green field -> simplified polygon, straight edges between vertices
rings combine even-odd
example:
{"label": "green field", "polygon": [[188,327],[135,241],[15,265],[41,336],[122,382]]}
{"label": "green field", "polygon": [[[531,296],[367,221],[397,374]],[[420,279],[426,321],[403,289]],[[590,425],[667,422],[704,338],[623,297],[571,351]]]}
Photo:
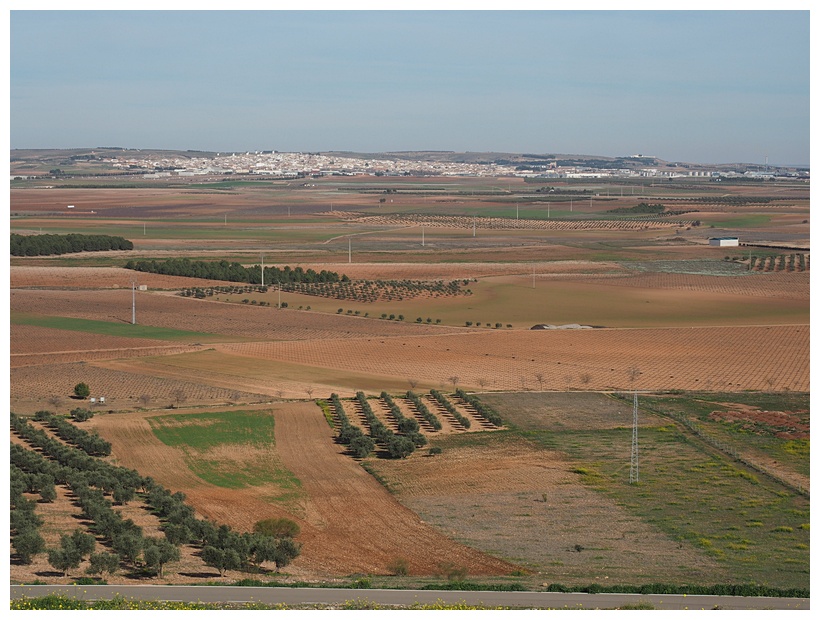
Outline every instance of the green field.
{"label": "green field", "polygon": [[[670,538],[691,544],[729,570],[736,583],[757,583],[779,587],[809,588],[810,509],[808,499],[715,450],[672,420],[660,421],[654,416],[641,425],[639,432],[639,484],[629,484],[631,433],[631,401],[621,403],[620,409],[629,413],[621,427],[596,429],[594,423],[585,429],[576,423],[574,428],[559,428],[548,413],[552,399],[560,398],[564,408],[576,395],[526,395],[529,404],[522,409],[516,395],[495,394],[481,397],[513,425],[522,424],[518,432],[547,449],[566,453],[584,483],[610,497],[633,514],[661,529]],[[581,421],[588,415],[597,420],[599,408],[611,408],[606,395],[580,395],[572,416]],[[544,417],[539,423],[539,399],[543,403]],[[703,582],[710,582],[710,575],[702,575]],[[736,395],[724,395],[727,400]]]}
{"label": "green field", "polygon": [[38,315],[26,313],[14,312],[11,315],[11,324],[27,325],[113,336],[160,340],[175,342],[211,342],[234,341],[234,338],[213,334],[136,324],[111,322],[65,317]]}
{"label": "green field", "polygon": [[[267,500],[288,503],[302,497],[301,482],[283,466],[275,450],[274,417],[271,411],[232,411],[185,414],[172,414],[148,418],[153,432],[164,444],[181,449],[191,471],[204,480],[219,487],[234,489],[275,484],[281,491]],[[233,452],[225,453],[222,448],[233,448]]]}

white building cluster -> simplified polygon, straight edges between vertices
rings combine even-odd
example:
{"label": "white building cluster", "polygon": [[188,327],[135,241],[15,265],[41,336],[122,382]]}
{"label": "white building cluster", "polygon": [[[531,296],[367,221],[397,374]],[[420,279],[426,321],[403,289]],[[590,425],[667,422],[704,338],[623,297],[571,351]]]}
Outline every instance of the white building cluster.
{"label": "white building cluster", "polygon": [[264,151],[220,153],[213,157],[178,156],[151,154],[131,151],[107,160],[116,168],[132,172],[145,171],[145,178],[180,177],[233,174],[240,175],[262,175],[280,177],[335,175],[418,176],[460,176],[493,177],[504,176],[535,177],[549,179],[587,179],[645,177],[674,178],[696,177],[717,178],[723,176],[766,176],[765,172],[730,172],[700,166],[696,168],[671,164],[665,167],[625,168],[600,168],[580,165],[560,166],[555,160],[530,169],[511,163],[477,163],[423,160],[393,159],[375,159],[335,154]]}

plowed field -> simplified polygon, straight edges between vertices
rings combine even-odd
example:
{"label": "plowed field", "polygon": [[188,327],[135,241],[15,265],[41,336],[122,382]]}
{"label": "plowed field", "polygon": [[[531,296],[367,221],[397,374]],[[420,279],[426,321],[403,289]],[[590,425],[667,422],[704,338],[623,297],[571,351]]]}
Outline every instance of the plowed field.
{"label": "plowed field", "polygon": [[798,273],[779,273],[732,277],[666,273],[649,273],[617,277],[591,278],[587,282],[612,286],[620,286],[653,289],[673,289],[697,292],[725,293],[755,297],[768,297],[782,299],[790,299],[809,300],[810,274],[806,272]]}
{"label": "plowed field", "polygon": [[[459,376],[462,385],[477,388],[483,384],[493,390],[631,389],[662,390],[676,389],[767,390],[809,390],[809,327],[796,326],[695,328],[514,331],[471,332],[454,335],[362,340],[338,339],[315,342],[239,343],[219,344],[217,348],[228,353],[256,358],[294,362],[305,365],[416,379],[425,384],[446,384],[452,375]],[[633,384],[626,373],[629,367],[636,367],[642,372]]]}
{"label": "plowed field", "polygon": [[[387,321],[377,321],[356,317],[323,314],[271,307],[261,307],[180,297],[175,295],[140,292],[136,296],[137,321],[141,324],[176,329],[191,330],[234,337],[268,340],[293,340],[302,339],[321,340],[326,338],[400,335],[417,335],[453,332],[452,328]],[[132,294],[131,290],[111,291],[34,290],[14,289],[11,293],[11,310],[96,320],[131,322]]]}
{"label": "plowed field", "polygon": [[62,267],[10,266],[10,284],[12,288],[50,288],[91,289],[126,288],[130,290],[134,279],[140,285],[145,285],[152,289],[177,289],[187,287],[224,286],[226,282],[140,272],[116,267]]}
{"label": "plowed field", "polygon": [[434,574],[446,561],[468,568],[471,575],[508,574],[514,566],[454,542],[423,523],[419,517],[399,503],[332,440],[333,432],[314,403],[293,403],[274,406],[276,449],[283,465],[300,480],[306,499],[298,514],[288,513],[263,499],[272,489],[255,487],[242,490],[223,489],[206,483],[192,474],[185,464],[180,451],[162,444],[151,432],[144,414],[94,417],[94,422],[101,435],[113,443],[113,455],[119,463],[151,476],[171,490],[182,490],[203,516],[247,532],[258,519],[283,515],[297,520],[302,528],[302,553],[287,570],[294,574],[309,573],[329,576],[362,573],[387,574],[387,565],[397,558],[406,559],[412,574]]}

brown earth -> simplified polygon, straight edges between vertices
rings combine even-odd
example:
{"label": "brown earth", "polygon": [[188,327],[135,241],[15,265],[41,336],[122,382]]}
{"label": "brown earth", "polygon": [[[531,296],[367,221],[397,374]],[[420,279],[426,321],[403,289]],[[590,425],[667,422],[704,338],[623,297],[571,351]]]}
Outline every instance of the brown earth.
{"label": "brown earth", "polygon": [[621,286],[652,289],[672,289],[696,292],[723,293],[755,297],[772,297],[782,299],[809,299],[810,284],[810,276],[809,272],[793,273],[784,272],[740,277],[708,276],[702,275],[665,273],[649,273],[601,278],[591,277],[587,282],[609,286]]}
{"label": "brown earth", "polygon": [[[340,337],[383,336],[405,334],[419,335],[457,331],[453,328],[387,321],[373,321],[361,317],[322,314],[313,312],[187,298],[169,294],[138,292],[136,296],[137,323],[154,326],[223,335],[225,339],[284,340],[336,338]],[[131,323],[132,291],[37,290],[13,289],[10,298],[10,307],[13,312],[26,312],[96,320],[112,320]]]}
{"label": "brown earth", "polygon": [[149,273],[114,267],[44,267],[11,265],[10,270],[10,288],[93,289],[121,288],[131,290],[133,280],[139,285],[144,285],[152,289],[178,289],[188,287],[224,286],[231,283],[219,281]]}
{"label": "brown earth", "polygon": [[225,523],[240,531],[249,531],[257,520],[274,516],[286,516],[297,521],[303,529],[298,539],[303,545],[302,553],[288,569],[288,573],[333,576],[360,573],[385,574],[389,563],[397,558],[406,559],[412,574],[434,574],[447,560],[467,566],[474,575],[505,574],[514,570],[514,566],[453,542],[423,523],[414,513],[403,507],[332,440],[333,432],[313,402],[274,405],[276,450],[283,465],[299,479],[306,498],[295,515],[261,499],[275,490],[256,487],[238,490],[219,488],[202,481],[189,470],[179,450],[163,445],[151,432],[146,417],[153,414],[137,414],[98,416],[92,419],[98,431],[113,444],[112,459],[118,464],[136,469],[174,491],[182,490],[201,516]]}
{"label": "brown earth", "polygon": [[[462,385],[477,388],[484,382],[487,389],[512,391],[532,389],[560,390],[573,389],[708,390],[809,390],[809,326],[787,326],[698,328],[484,331],[437,336],[401,337],[378,339],[338,339],[320,341],[218,344],[216,348],[227,353],[255,358],[293,362],[307,366],[343,369],[358,372],[416,379],[427,384],[446,384],[449,376],[458,375]],[[642,372],[632,385],[627,374],[628,367],[637,367]]]}

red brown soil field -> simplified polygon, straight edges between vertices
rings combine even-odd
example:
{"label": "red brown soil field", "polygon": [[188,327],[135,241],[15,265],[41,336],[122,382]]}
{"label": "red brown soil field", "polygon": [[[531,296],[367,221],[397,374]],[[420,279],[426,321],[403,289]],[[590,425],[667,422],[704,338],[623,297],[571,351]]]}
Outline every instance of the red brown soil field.
{"label": "red brown soil field", "polygon": [[711,420],[739,423],[742,429],[749,432],[761,434],[771,434],[784,439],[810,439],[810,426],[808,422],[809,411],[763,411],[751,406],[746,406],[736,403],[727,404],[733,408],[728,411],[714,411],[709,416]]}
{"label": "red brown soil field", "polygon": [[688,225],[692,222],[686,215],[687,221],[677,218],[673,220],[557,220],[520,219],[489,217],[446,216],[424,215],[406,215],[365,216],[352,220],[367,225],[403,225],[407,226],[422,225],[439,228],[471,229],[475,223],[477,229],[515,230],[560,230],[569,231],[580,230],[627,231],[658,230],[678,228]]}
{"label": "red brown soil field", "polygon": [[158,355],[188,352],[195,349],[188,345],[169,345],[166,341],[134,338],[115,337],[89,333],[68,331],[28,325],[15,325],[10,334],[11,367],[62,363],[100,359],[113,359],[126,357]]}
{"label": "red brown soil field", "polygon": [[[809,390],[809,326],[797,326],[515,331],[477,332],[412,338],[350,339],[298,342],[220,344],[218,350],[237,355],[299,363],[308,366],[345,369],[358,372],[417,379],[423,384],[447,384],[449,376],[459,376],[462,385],[477,388],[483,379],[490,390],[516,390],[541,388],[550,390],[585,389],[710,390],[790,390],[805,391]],[[633,387],[627,376],[627,369],[634,366],[642,370]],[[537,382],[537,374],[543,374],[543,386]]]}
{"label": "red brown soil field", "polygon": [[[281,202],[282,198],[275,199],[271,191],[275,188],[272,182],[269,188],[244,189],[240,192],[187,188],[174,189],[120,188],[72,189],[64,188],[11,190],[11,212],[60,214],[69,220],[74,217],[87,217],[93,210],[102,217],[128,218],[139,219],[165,217],[221,217],[226,213],[263,211],[275,202]],[[74,210],[68,210],[66,205],[74,205]]]}
{"label": "red brown soil field", "polygon": [[[12,368],[10,374],[10,406],[12,411],[19,414],[31,414],[41,409],[55,410],[48,401],[52,395],[62,399],[64,403],[59,409],[64,412],[84,403],[69,399],[75,385],[82,380],[90,386],[93,397],[105,396],[105,410],[115,410],[132,409],[144,406],[152,408],[183,404],[188,405],[222,403],[229,404],[235,401],[250,402],[266,402],[272,396],[245,391],[238,385],[222,387],[207,384],[194,377],[187,381],[168,377],[156,377],[146,374],[95,367],[93,363],[76,362],[72,363],[48,364]],[[145,403],[140,399],[144,396],[149,397]]]}
{"label": "red brown soil field", "polygon": [[[421,325],[391,321],[376,321],[363,318],[275,308],[185,298],[175,295],[138,292],[136,299],[138,322],[147,325],[225,335],[227,340],[236,338],[271,339],[313,339],[410,334],[419,335],[457,331],[452,328]],[[130,322],[132,303],[131,290],[107,291],[39,290],[13,289],[10,296],[11,311],[27,312],[96,320]]]}
{"label": "red brown soil field", "polygon": [[590,277],[587,282],[612,286],[622,286],[652,289],[673,289],[697,292],[724,293],[755,297],[767,297],[783,299],[809,299],[810,283],[810,275],[807,271],[800,273],[776,273],[735,277],[666,273],[650,273],[622,276],[613,275],[603,278]]}
{"label": "red brown soil field", "polygon": [[335,271],[347,275],[353,279],[371,279],[453,280],[503,275],[531,274],[534,270],[539,274],[595,274],[624,271],[622,267],[614,263],[581,261],[557,261],[543,262],[531,263],[479,263],[475,262],[459,263],[358,263],[350,264],[328,263],[302,263],[290,265],[307,269]]}
{"label": "red brown soil field", "polygon": [[152,289],[177,289],[193,287],[226,286],[227,282],[148,273],[113,267],[60,267],[10,266],[10,288],[44,288],[93,289],[124,288],[130,291],[132,280],[136,279],[139,285],[145,285]]}
{"label": "red brown soil field", "polygon": [[403,507],[332,440],[333,432],[314,403],[292,403],[274,406],[276,450],[284,466],[298,478],[307,497],[299,515],[288,513],[261,499],[265,494],[265,488],[234,490],[215,487],[194,476],[183,462],[181,451],[165,446],[151,432],[144,415],[100,416],[93,420],[100,434],[112,443],[114,456],[120,464],[149,475],[171,490],[184,492],[200,514],[241,531],[249,531],[257,520],[274,516],[286,516],[297,521],[303,530],[298,540],[303,543],[302,553],[287,570],[294,575],[333,576],[361,573],[386,574],[388,565],[397,558],[406,558],[411,574],[436,574],[440,565],[449,562],[468,567],[471,575],[509,574],[515,566],[453,542],[422,522],[414,513]]}

